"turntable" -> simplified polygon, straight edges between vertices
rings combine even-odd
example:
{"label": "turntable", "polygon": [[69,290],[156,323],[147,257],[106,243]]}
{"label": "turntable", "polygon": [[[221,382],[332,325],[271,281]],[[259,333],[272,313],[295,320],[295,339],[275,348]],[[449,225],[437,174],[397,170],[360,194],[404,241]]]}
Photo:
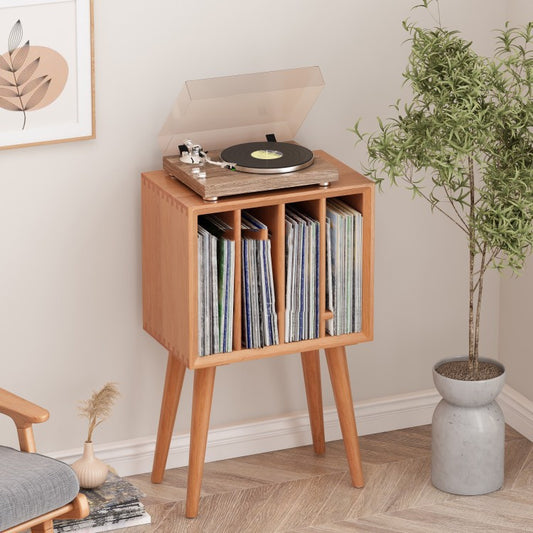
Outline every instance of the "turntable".
{"label": "turntable", "polygon": [[163,167],[168,174],[186,185],[204,199],[214,201],[223,196],[312,185],[325,187],[338,179],[338,169],[308,149],[291,141],[323,88],[324,83],[318,67],[303,68],[192,81],[187,81],[160,133],[159,141],[163,157]]}

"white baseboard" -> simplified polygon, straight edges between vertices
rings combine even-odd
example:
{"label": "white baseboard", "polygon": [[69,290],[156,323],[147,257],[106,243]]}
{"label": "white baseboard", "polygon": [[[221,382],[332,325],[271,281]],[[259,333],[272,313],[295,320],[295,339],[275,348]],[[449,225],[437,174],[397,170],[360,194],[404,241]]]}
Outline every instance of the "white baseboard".
{"label": "white baseboard", "polygon": [[506,384],[498,398],[498,402],[504,413],[506,422],[514,429],[533,442],[533,402]]}
{"label": "white baseboard", "polygon": [[[307,413],[298,413],[278,418],[255,421],[228,427],[214,428],[209,430],[206,458],[207,462],[312,444]],[[440,399],[438,393],[433,390],[424,391],[359,402],[355,405],[355,411],[359,436],[431,423],[432,411]],[[132,475],[151,471],[156,437],[148,437],[95,446],[95,453],[102,460],[114,468],[122,476]],[[168,456],[167,469],[188,465],[189,434],[182,434],[173,436]],[[336,409],[331,407],[324,410],[324,418],[326,441],[340,440],[341,434]],[[81,448],[68,450],[48,454],[69,464],[80,457]]]}
{"label": "white baseboard", "polygon": [[[307,413],[298,413],[278,418],[255,421],[228,427],[213,428],[209,430],[206,458],[207,462],[312,444]],[[441,397],[434,389],[358,402],[354,407],[359,435],[372,434],[431,423],[432,413]],[[96,455],[123,476],[151,472],[156,437],[148,437],[95,446]],[[507,423],[529,439],[533,441],[533,403],[506,385],[498,400],[505,414]],[[168,456],[167,469],[188,465],[189,433],[173,436]],[[324,411],[326,441],[339,440],[341,436],[336,409],[332,406]],[[48,454],[68,463],[74,462],[80,455],[81,448]]]}

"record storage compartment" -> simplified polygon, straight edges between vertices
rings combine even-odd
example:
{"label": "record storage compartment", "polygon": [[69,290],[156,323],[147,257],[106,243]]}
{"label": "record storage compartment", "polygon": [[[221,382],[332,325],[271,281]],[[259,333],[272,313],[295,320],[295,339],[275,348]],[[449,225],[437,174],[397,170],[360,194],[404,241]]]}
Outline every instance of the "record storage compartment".
{"label": "record storage compartment", "polygon": [[[180,357],[189,369],[229,364],[235,362],[338,346],[345,346],[371,340],[373,336],[373,184],[361,175],[322,152],[321,157],[327,158],[339,167],[339,180],[326,188],[315,186],[264,193],[256,193],[221,199],[216,202],[205,202],[182,184],[172,179],[163,171],[146,172],[142,176],[143,258],[143,328],[171,352]],[[198,314],[197,291],[198,282],[197,235],[198,216],[211,213],[216,214],[233,228],[228,237],[235,241],[235,279],[233,351],[202,356],[198,356]],[[327,198],[339,198],[359,211],[363,215],[362,302],[362,326],[359,333],[331,336],[324,331],[326,322],[333,314],[326,309],[325,277],[326,239],[326,202]],[[284,342],[285,317],[285,208],[287,204],[298,205],[320,222],[319,258],[319,338],[288,343]],[[241,266],[242,242],[241,229],[241,210],[247,210],[267,225],[270,234],[279,337],[280,344],[250,349],[242,348],[242,291]]]}
{"label": "record storage compartment", "polygon": [[[301,358],[314,451],[318,454],[325,454],[325,443],[319,353],[324,348],[335,399],[353,487],[364,486],[345,347],[373,339],[374,184],[370,180],[322,151],[314,153],[338,168],[339,178],[328,187],[310,186],[226,197],[209,203],[162,170],[143,173],[141,179],[142,215],[143,328],[169,351],[151,481],[160,484],[163,479],[186,368],[194,371],[194,379],[186,505],[185,515],[193,519],[198,511],[216,366],[286,354],[301,353]],[[234,229],[225,235],[235,241],[235,282],[233,352],[198,356],[198,216],[215,213]],[[362,271],[362,319],[360,332],[333,336],[326,333],[326,322],[333,314],[326,310],[326,231],[326,203],[328,198],[339,198],[361,213],[363,218]],[[319,337],[307,340],[284,342],[285,284],[285,209],[288,204],[300,207],[319,221]],[[242,348],[241,215],[245,209],[267,225],[271,238],[271,249],[279,338],[279,344],[249,349]]]}

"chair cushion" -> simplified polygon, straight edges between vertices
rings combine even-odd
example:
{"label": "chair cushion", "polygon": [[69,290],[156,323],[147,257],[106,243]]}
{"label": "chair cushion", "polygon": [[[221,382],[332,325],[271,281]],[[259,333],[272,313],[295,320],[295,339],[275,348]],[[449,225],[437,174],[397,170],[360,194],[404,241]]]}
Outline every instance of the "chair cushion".
{"label": "chair cushion", "polygon": [[62,462],[39,454],[23,452],[4,446],[0,446],[0,531],[21,523],[58,508],[72,501],[80,490],[76,475],[70,467]]}

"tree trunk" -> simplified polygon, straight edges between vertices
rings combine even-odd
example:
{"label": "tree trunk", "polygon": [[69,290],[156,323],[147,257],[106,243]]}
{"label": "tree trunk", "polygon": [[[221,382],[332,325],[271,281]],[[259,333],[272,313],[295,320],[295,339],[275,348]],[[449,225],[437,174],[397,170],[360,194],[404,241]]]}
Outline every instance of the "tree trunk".
{"label": "tree trunk", "polygon": [[477,301],[476,305],[475,328],[474,351],[474,368],[473,366],[474,375],[477,373],[479,365],[479,340],[480,322],[483,287],[484,275],[486,268],[486,250],[487,246],[485,245],[482,252],[481,261],[477,286]]}
{"label": "tree trunk", "polygon": [[475,206],[475,185],[473,163],[472,158],[468,158],[469,171],[470,193],[470,206],[469,229],[469,371],[474,374],[477,370],[477,358],[475,342],[474,300],[475,296],[474,276],[476,252],[475,243],[475,234],[473,217]]}
{"label": "tree trunk", "polygon": [[475,372],[476,363],[475,344],[475,331],[474,308],[475,293],[474,284],[475,251],[472,250],[472,244],[470,247],[469,276],[470,283],[469,292],[469,370],[471,373]]}

